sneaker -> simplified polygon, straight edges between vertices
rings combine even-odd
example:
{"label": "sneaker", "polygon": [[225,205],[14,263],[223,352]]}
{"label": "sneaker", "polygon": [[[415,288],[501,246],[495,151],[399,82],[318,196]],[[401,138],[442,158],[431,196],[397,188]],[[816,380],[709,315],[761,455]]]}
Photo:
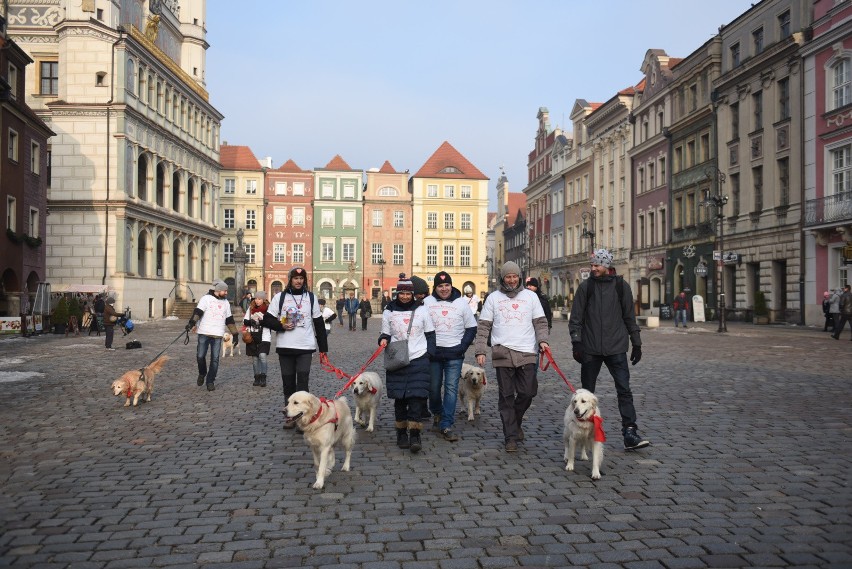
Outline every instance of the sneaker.
{"label": "sneaker", "polygon": [[209,391],[213,391],[215,390],[215,386],[214,383],[208,383],[206,388],[208,392]]}
{"label": "sneaker", "polygon": [[197,385],[200,386],[204,385],[205,380],[205,376],[203,375],[198,375],[197,380]]}
{"label": "sneaker", "polygon": [[441,419],[440,415],[433,415],[432,417],[433,423],[432,427],[432,431],[440,431],[439,425],[440,423],[440,419]]}
{"label": "sneaker", "polygon": [[449,428],[441,430],[441,434],[444,439],[449,442],[454,442],[459,440],[459,437]]}
{"label": "sneaker", "polygon": [[508,452],[516,452],[518,451],[518,447],[516,442],[514,439],[510,439],[505,442],[505,451]]}
{"label": "sneaker", "polygon": [[109,347],[107,347],[106,350],[109,351],[116,351],[115,348]]}
{"label": "sneaker", "polygon": [[633,426],[631,427],[627,427],[623,430],[624,444],[625,450],[632,450],[647,447],[650,443],[639,435],[637,431],[637,427]]}

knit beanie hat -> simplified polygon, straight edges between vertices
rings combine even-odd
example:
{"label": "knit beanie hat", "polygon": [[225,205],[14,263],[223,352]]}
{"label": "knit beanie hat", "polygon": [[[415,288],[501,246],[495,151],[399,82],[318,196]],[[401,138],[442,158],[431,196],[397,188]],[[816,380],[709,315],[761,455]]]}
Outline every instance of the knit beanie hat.
{"label": "knit beanie hat", "polygon": [[307,278],[306,273],[304,268],[297,266],[298,267],[293,267],[290,271],[288,275],[288,280],[290,280],[296,276],[300,276],[306,279]]}
{"label": "knit beanie hat", "polygon": [[441,284],[448,284],[452,285],[452,280],[450,275],[445,271],[440,271],[435,275],[434,280],[434,286],[438,287],[437,286]]}
{"label": "knit beanie hat", "polygon": [[520,268],[515,262],[509,261],[504,264],[500,270],[500,278],[503,279],[506,275],[511,274],[515,274],[520,276],[521,273]]}
{"label": "knit beanie hat", "polygon": [[412,275],[411,280],[413,287],[413,293],[416,295],[420,294],[424,295],[428,295],[430,293],[429,289],[428,284],[425,280],[415,275]]}
{"label": "knit beanie hat", "polygon": [[533,277],[528,277],[525,282],[525,286],[534,286],[539,289],[539,282],[537,278]]}
{"label": "knit beanie hat", "polygon": [[268,297],[266,292],[264,291],[256,291],[254,297],[254,298],[259,299],[266,300]]}
{"label": "knit beanie hat", "polygon": [[228,285],[223,281],[218,279],[213,282],[213,287],[214,291],[218,292],[221,291],[227,291],[228,289]]}
{"label": "knit beanie hat", "polygon": [[590,260],[590,263],[602,266],[607,268],[611,267],[613,261],[613,257],[612,253],[608,250],[603,248],[595,250]]}
{"label": "knit beanie hat", "polygon": [[116,300],[114,297],[110,296],[108,298],[107,296],[106,302],[107,304],[114,305]]}
{"label": "knit beanie hat", "polygon": [[400,273],[399,278],[397,285],[397,292],[414,292],[414,287],[411,279],[407,278],[404,273]]}

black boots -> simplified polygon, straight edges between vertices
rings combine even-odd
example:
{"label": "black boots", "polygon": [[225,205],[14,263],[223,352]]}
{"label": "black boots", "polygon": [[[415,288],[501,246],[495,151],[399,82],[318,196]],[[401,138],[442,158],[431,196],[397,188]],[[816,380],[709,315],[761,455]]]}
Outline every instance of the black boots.
{"label": "black boots", "polygon": [[260,386],[260,377],[262,377],[258,374],[256,374],[255,373],[254,378],[253,386]]}
{"label": "black boots", "polygon": [[266,387],[266,378],[267,378],[266,374],[260,374],[260,386],[262,387]]}
{"label": "black boots", "polygon": [[421,440],[421,433],[422,425],[420,422],[408,421],[410,449],[411,453],[416,453],[420,451],[422,447]]}
{"label": "black boots", "polygon": [[410,445],[409,435],[407,427],[407,422],[403,421],[396,421],[395,424],[397,435],[397,446],[402,449],[408,449]]}
{"label": "black boots", "polygon": [[253,386],[257,386],[264,387],[266,386],[266,374],[256,374],[254,377],[254,381]]}

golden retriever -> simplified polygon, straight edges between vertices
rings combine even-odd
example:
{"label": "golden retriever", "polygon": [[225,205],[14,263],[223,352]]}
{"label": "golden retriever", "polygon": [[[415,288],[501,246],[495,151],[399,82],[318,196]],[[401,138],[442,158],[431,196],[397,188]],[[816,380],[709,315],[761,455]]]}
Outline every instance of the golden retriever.
{"label": "golden retriever", "polygon": [[[374,372],[364,372],[357,377],[353,383],[352,390],[355,402],[355,410],[354,421],[363,427],[366,425],[366,432],[373,432],[374,428],[377,411],[382,395],[382,382],[380,376]],[[369,420],[364,420],[366,415]]]}
{"label": "golden retriever", "polygon": [[234,357],[234,350],[239,355],[241,355],[241,351],[239,345],[235,347],[232,334],[226,331],[223,336],[222,351],[222,356],[226,357],[230,351],[230,357]]}
{"label": "golden retriever", "polygon": [[163,355],[141,370],[134,370],[126,372],[118,379],[112,382],[111,388],[115,396],[126,395],[125,407],[131,405],[131,397],[133,406],[137,406],[139,400],[141,396],[145,396],[145,401],[150,402],[154,386],[154,381],[156,374],[160,372],[165,362],[169,360],[169,356]]}
{"label": "golden retriever", "polygon": [[468,414],[467,420],[472,422],[475,419],[474,414],[478,415],[481,414],[480,403],[487,385],[486,378],[486,373],[484,369],[464,363],[462,366],[461,375],[459,386],[459,396],[463,405],[467,405]]}
{"label": "golden retriever", "polygon": [[603,457],[603,444],[605,437],[603,432],[602,421],[598,407],[598,399],[593,393],[585,389],[578,389],[574,394],[564,416],[564,442],[565,448],[564,457],[567,471],[574,471],[574,466],[576,449],[578,445],[581,453],[580,460],[588,460],[587,450],[592,452],[592,466],[591,479],[596,480],[601,479],[600,468]]}
{"label": "golden retriever", "polygon": [[332,400],[321,399],[305,391],[300,391],[291,395],[284,410],[286,422],[296,424],[303,432],[304,438],[312,450],[314,465],[316,469],[316,481],[311,487],[322,490],[326,476],[330,475],[335,463],[335,447],[342,446],[345,452],[345,459],[341,471],[350,471],[351,452],[355,441],[355,431],[351,414],[345,397]]}

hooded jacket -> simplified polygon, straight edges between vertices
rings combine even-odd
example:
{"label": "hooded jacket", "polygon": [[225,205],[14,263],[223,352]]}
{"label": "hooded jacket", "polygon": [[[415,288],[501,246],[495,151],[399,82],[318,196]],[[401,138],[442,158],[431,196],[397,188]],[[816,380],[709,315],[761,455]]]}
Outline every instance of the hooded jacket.
{"label": "hooded jacket", "polygon": [[574,298],[569,323],[570,341],[581,343],[586,353],[603,356],[626,353],[629,347],[628,340],[635,346],[641,346],[640,329],[635,318],[632,290],[627,282],[623,282],[623,296],[620,303],[616,286],[616,276],[610,275],[599,277],[592,275],[580,284]]}
{"label": "hooded jacket", "polygon": [[423,303],[429,310],[430,316],[436,328],[436,347],[435,354],[431,357],[431,361],[443,361],[459,359],[463,359],[466,352],[476,336],[477,324],[468,306],[466,298],[462,297],[461,292],[453,287],[448,299],[441,299],[435,291],[424,299]]}

